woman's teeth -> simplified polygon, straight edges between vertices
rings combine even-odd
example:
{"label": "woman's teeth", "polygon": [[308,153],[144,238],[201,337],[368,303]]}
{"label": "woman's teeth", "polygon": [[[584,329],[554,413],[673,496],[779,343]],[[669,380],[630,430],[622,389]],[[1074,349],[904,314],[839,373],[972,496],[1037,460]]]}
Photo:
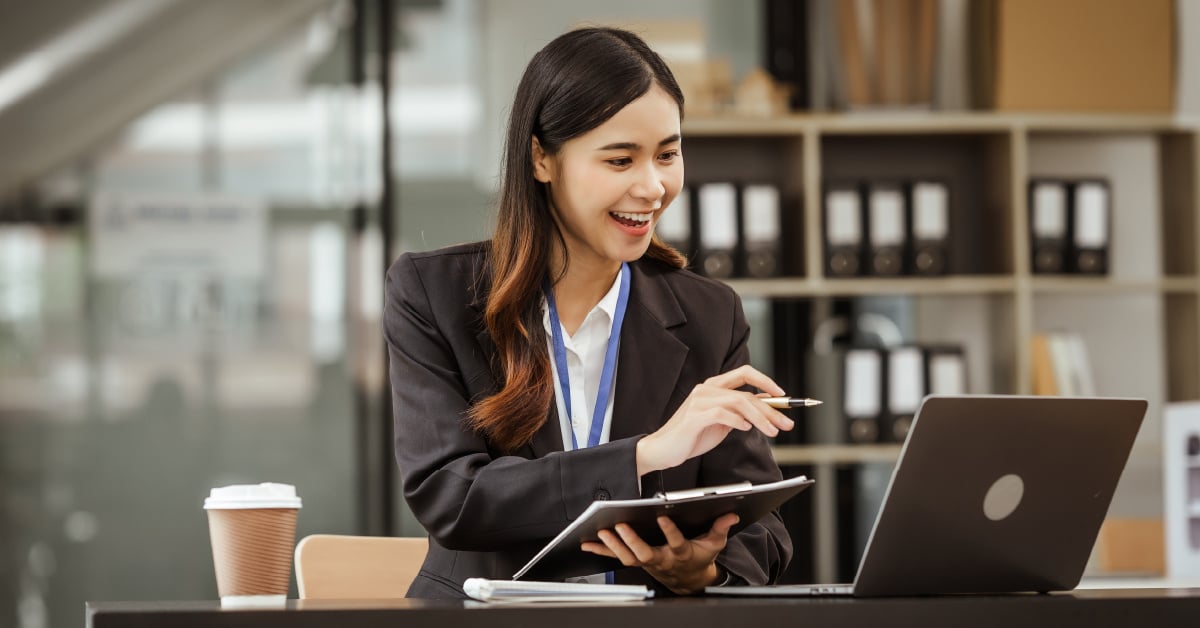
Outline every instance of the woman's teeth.
{"label": "woman's teeth", "polygon": [[611,215],[628,223],[632,223],[630,226],[642,225],[651,220],[653,213],[639,213],[617,212],[610,212]]}

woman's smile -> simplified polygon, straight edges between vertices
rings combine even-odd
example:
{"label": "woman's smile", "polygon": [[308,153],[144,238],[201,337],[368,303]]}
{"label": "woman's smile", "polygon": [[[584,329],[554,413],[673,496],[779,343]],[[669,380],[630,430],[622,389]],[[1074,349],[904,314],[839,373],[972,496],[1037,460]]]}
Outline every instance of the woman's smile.
{"label": "woman's smile", "polygon": [[631,212],[609,212],[608,216],[617,226],[620,230],[629,235],[637,237],[642,237],[649,233],[653,224],[654,212],[643,212],[639,213]]}

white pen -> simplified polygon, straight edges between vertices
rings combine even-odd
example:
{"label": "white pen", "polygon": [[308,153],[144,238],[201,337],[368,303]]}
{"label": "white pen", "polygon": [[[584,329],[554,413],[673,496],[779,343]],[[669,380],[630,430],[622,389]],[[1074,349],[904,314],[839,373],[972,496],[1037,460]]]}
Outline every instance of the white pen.
{"label": "white pen", "polygon": [[808,407],[820,405],[824,402],[819,400],[808,398],[778,397],[761,397],[760,400],[774,408],[780,409],[798,407]]}

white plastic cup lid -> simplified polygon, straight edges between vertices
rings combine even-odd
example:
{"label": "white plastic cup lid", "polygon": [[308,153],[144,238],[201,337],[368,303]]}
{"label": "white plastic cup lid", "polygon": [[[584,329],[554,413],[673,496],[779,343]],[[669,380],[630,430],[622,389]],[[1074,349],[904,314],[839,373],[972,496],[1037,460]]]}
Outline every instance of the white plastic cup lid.
{"label": "white plastic cup lid", "polygon": [[204,508],[209,509],[301,508],[301,500],[296,494],[296,490],[293,485],[274,483],[262,483],[255,485],[234,485],[211,489],[209,497],[205,499]]}

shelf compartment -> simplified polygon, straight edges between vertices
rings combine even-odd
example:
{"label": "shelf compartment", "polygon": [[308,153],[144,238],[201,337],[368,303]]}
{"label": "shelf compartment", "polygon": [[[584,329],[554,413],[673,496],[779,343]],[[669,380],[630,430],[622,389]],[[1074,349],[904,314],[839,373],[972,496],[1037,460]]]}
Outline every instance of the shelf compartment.
{"label": "shelf compartment", "polygon": [[964,295],[931,295],[921,295],[913,300],[913,335],[916,343],[927,345],[946,345],[963,347],[967,364],[967,392],[974,394],[1011,394],[1019,391],[1017,379],[1017,361],[1016,298],[1006,294]]}
{"label": "shelf compartment", "polygon": [[[1156,294],[1099,292],[1095,293],[1037,294],[1033,301],[1033,329],[1034,333],[1060,330],[1079,334],[1086,347],[1097,394],[1103,396],[1145,397],[1150,400],[1152,406],[1160,407],[1166,393],[1167,361],[1163,351],[1169,346],[1163,324],[1172,297],[1165,299]],[[1147,424],[1156,423],[1156,417],[1147,416]]]}
{"label": "shelf compartment", "polygon": [[[779,272],[786,277],[804,277],[804,239],[803,191],[804,143],[802,137],[749,135],[745,136],[688,136],[684,139],[682,152],[686,166],[686,184],[694,189],[707,183],[766,184],[774,186],[779,191],[780,264]],[[685,251],[689,258],[696,259],[696,251]],[[694,207],[693,217],[699,216],[700,207]],[[692,242],[699,248],[700,242]],[[699,200],[693,195],[694,202]]]}
{"label": "shelf compartment", "polygon": [[[855,134],[825,134],[820,137],[820,186],[832,182],[874,182],[891,183],[925,180],[944,181],[950,186],[950,275],[985,275],[1012,274],[1014,267],[1012,256],[1013,244],[1011,184],[1013,144],[1011,134],[999,131],[992,133]],[[822,202],[807,209],[819,216],[823,212]]]}
{"label": "shelf compartment", "polygon": [[[1057,131],[1030,132],[1027,144],[1028,177],[1023,186],[1035,179],[1104,179],[1109,183],[1110,195],[1108,279],[1143,282],[1157,279],[1163,275],[1192,275],[1196,274],[1194,237],[1189,230],[1193,223],[1186,208],[1178,207],[1174,216],[1162,214],[1167,189],[1183,180],[1184,175],[1173,170],[1187,170],[1187,162],[1173,167],[1163,159],[1178,159],[1186,150],[1186,141],[1164,142],[1156,132],[1118,131],[1104,133]],[[1187,199],[1169,195],[1174,202]]]}

